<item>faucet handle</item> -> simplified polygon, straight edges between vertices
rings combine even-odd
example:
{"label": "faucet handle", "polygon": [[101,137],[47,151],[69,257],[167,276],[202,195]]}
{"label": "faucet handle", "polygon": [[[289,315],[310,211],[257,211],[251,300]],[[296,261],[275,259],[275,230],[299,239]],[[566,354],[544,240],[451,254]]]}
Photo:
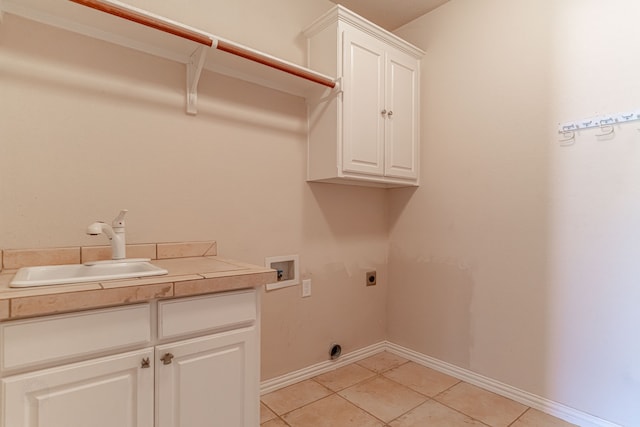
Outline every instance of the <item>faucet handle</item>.
{"label": "faucet handle", "polygon": [[123,227],[125,226],[124,217],[128,211],[127,209],[122,209],[119,214],[112,222],[112,226],[115,227]]}

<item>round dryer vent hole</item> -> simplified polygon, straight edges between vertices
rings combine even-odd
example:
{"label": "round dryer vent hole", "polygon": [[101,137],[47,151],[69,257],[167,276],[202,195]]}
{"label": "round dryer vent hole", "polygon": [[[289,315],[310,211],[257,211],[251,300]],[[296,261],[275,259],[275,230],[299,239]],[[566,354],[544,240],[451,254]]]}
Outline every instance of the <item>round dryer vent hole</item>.
{"label": "round dryer vent hole", "polygon": [[330,349],[330,356],[331,360],[334,360],[338,358],[341,354],[341,346],[337,344],[333,344]]}

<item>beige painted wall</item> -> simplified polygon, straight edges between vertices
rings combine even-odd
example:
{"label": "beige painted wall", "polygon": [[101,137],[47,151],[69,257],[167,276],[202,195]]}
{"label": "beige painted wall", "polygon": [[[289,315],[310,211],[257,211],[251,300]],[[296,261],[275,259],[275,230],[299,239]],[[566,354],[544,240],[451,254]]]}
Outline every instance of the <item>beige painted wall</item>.
{"label": "beige painted wall", "polygon": [[[312,279],[312,298],[301,299],[299,287],[269,292],[263,296],[262,378],[266,379],[328,359],[329,344],[339,342],[347,352],[384,340],[388,227],[385,190],[306,183],[306,116],[304,99],[205,72],[199,86],[199,114],[195,117],[184,114],[184,66],[23,20],[7,14],[0,28],[0,248],[23,248],[105,244],[104,238],[85,236],[86,225],[97,219],[110,221],[120,208],[128,208],[127,233],[128,243],[217,239],[220,255],[262,265],[266,256],[300,254],[302,277]],[[328,1],[279,0],[267,2],[248,1],[192,1],[187,9],[182,1],[160,2],[172,18],[210,26],[209,31],[302,64],[304,54],[298,32],[331,6]],[[379,286],[365,288],[364,273],[371,268],[379,271]],[[170,15],[180,9],[180,16]]]}
{"label": "beige painted wall", "polygon": [[640,108],[640,61],[637,54],[639,3],[634,0],[599,1],[595,0],[454,0],[402,28],[396,33],[426,50],[422,80],[422,186],[416,191],[392,190],[390,194],[390,283],[388,305],[388,334],[391,341],[622,425],[640,425],[640,342],[637,338],[640,297],[640,145],[639,122],[617,127],[614,139],[596,138],[597,130],[580,132],[573,147],[560,147],[556,130],[559,122]]}
{"label": "beige painted wall", "polygon": [[[325,360],[328,343],[338,340],[347,352],[386,339],[621,424],[640,424],[637,402],[640,397],[639,343],[635,338],[639,292],[637,284],[640,205],[638,135],[633,124],[618,128],[612,141],[599,141],[591,130],[580,135],[574,147],[558,147],[556,131],[557,122],[640,107],[634,42],[640,32],[633,19],[640,11],[634,0],[538,0],[456,0],[400,29],[399,34],[429,51],[423,62],[422,185],[418,190],[386,190],[305,183],[305,106],[301,99],[208,73],[200,84],[198,117],[185,116],[183,66],[6,16],[0,32],[0,248],[19,248],[105,243],[83,235],[86,225],[96,219],[110,220],[120,207],[128,207],[128,242],[217,239],[221,255],[260,264],[265,256],[299,253],[303,276],[313,278],[313,297],[302,300],[296,287],[263,295],[263,380]],[[158,2],[137,0],[136,4],[301,64],[304,56],[299,30],[332,5],[322,0],[224,1]],[[373,267],[379,270],[379,286],[365,289],[362,274]]]}

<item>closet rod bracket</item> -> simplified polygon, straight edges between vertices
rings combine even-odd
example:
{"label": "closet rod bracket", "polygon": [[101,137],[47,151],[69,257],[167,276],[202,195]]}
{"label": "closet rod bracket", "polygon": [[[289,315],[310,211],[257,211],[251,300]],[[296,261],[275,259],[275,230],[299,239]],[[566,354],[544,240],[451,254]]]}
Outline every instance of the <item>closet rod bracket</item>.
{"label": "closet rod bracket", "polygon": [[189,59],[186,65],[187,70],[186,75],[187,79],[186,108],[186,113],[193,115],[197,115],[197,90],[199,81],[206,57],[206,46],[202,45],[203,46],[198,46]]}
{"label": "closet rod bracket", "polygon": [[308,105],[317,105],[321,103],[326,102],[337,97],[343,93],[343,84],[342,86],[343,78],[339,76],[335,81],[335,86],[332,88],[325,88],[325,91],[318,97],[307,97],[306,101]]}

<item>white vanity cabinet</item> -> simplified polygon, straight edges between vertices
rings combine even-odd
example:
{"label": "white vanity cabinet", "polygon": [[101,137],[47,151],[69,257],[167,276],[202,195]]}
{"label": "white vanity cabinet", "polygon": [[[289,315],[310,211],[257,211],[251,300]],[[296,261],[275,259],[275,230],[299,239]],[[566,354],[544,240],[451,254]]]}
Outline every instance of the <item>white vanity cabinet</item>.
{"label": "white vanity cabinet", "polygon": [[308,154],[308,180],[384,187],[417,186],[419,177],[419,141],[420,59],[424,52],[340,6],[336,6],[307,29],[309,65],[325,73],[337,75],[340,82],[340,91],[334,91],[314,100],[308,100],[309,127]]}
{"label": "white vanity cabinet", "polygon": [[256,427],[259,423],[259,324],[257,293],[254,289],[158,301],[136,305],[0,323],[0,427],[196,427],[214,425]]}

